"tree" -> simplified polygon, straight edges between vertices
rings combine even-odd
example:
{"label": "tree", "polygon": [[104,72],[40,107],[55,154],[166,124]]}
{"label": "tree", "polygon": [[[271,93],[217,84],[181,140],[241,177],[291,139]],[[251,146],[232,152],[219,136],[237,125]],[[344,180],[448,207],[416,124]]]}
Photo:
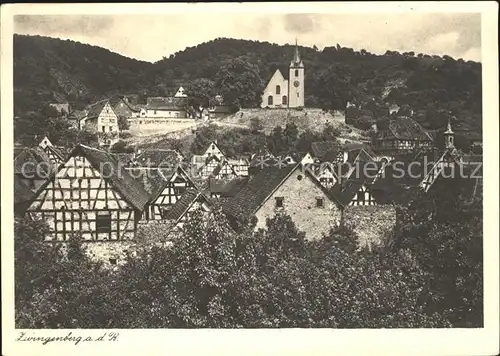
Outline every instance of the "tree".
{"label": "tree", "polygon": [[190,105],[196,108],[202,107],[207,108],[213,105],[214,98],[217,93],[215,82],[209,79],[203,78],[198,78],[200,79],[195,79],[189,82],[188,83],[185,89],[185,92],[188,96]]}
{"label": "tree", "polygon": [[262,124],[258,118],[254,117],[250,119],[250,131],[251,129],[252,133],[256,133],[261,132],[264,128]]}
{"label": "tree", "polygon": [[238,58],[224,62],[221,66],[215,80],[216,86],[223,97],[226,104],[239,107],[255,107],[259,105],[261,100],[261,95],[264,88],[264,84],[261,78],[257,67],[247,61],[246,57],[238,57]]}
{"label": "tree", "polygon": [[130,146],[128,146],[126,142],[122,140],[118,140],[110,149],[110,151],[116,153],[132,153],[134,152],[134,148]]}
{"label": "tree", "polygon": [[129,122],[127,118],[128,117],[123,116],[119,115],[121,116],[118,116],[118,127],[120,131],[124,131],[129,130],[130,126]]}

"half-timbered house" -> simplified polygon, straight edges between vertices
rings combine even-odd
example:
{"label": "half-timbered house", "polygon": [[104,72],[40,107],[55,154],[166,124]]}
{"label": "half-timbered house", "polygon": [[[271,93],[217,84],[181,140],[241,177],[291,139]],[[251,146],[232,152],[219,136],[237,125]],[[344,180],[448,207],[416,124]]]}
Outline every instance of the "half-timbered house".
{"label": "half-timbered house", "polygon": [[144,212],[144,220],[161,220],[166,218],[166,214],[183,195],[188,189],[197,189],[196,185],[187,173],[182,167],[178,166],[170,171],[169,173],[165,172],[163,175],[164,179],[162,183],[155,189],[148,202]]}
{"label": "half-timbered house", "polygon": [[118,118],[111,105],[110,104],[109,100],[102,100],[90,106],[85,116],[80,121],[80,128],[86,127],[98,133],[98,140],[100,145],[105,146],[110,146],[117,142],[119,138]]}
{"label": "half-timbered house", "polygon": [[64,156],[63,153],[58,150],[52,143],[48,138],[46,135],[41,141],[39,145],[44,151],[47,155],[49,159],[53,166],[57,168],[60,164],[62,164],[64,160]]}
{"label": "half-timbered house", "polygon": [[40,219],[48,223],[51,232],[46,237],[46,241],[66,241],[74,234],[80,234],[85,242],[134,240],[136,228],[149,195],[140,184],[136,181],[123,169],[115,158],[109,153],[82,145],[78,145],[71,153],[66,161],[40,188],[27,210],[28,215],[34,219]]}
{"label": "half-timbered house", "polygon": [[237,177],[238,177],[238,175],[232,165],[226,160],[224,160],[218,163],[218,164],[209,176],[214,178],[217,179],[227,180],[231,180]]}
{"label": "half-timbered house", "polygon": [[372,141],[373,150],[380,154],[386,154],[390,155],[398,152],[418,149],[423,150],[432,149],[433,145],[433,137],[427,132],[414,120],[408,117],[398,117],[398,118],[390,120],[386,123],[375,124],[373,128],[375,132]]}

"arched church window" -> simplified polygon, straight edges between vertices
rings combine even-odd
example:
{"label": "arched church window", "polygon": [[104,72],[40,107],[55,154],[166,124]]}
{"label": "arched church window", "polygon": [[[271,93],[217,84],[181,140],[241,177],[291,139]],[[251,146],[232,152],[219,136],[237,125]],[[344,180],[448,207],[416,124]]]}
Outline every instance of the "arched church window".
{"label": "arched church window", "polygon": [[299,75],[299,71],[297,68],[295,71],[295,77],[298,77]]}
{"label": "arched church window", "polygon": [[287,97],[285,94],[282,98],[282,103],[283,105],[287,105],[288,104],[287,101]]}
{"label": "arched church window", "polygon": [[276,85],[276,94],[279,95],[280,93],[280,89],[281,89],[279,85]]}
{"label": "arched church window", "polygon": [[274,96],[270,95],[268,97],[268,105],[273,105],[273,97]]}

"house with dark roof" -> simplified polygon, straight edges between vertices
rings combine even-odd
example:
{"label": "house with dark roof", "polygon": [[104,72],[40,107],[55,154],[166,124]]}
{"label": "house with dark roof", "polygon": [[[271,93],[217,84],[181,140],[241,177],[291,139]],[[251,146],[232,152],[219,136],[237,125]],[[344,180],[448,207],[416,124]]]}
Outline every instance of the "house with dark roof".
{"label": "house with dark roof", "polygon": [[44,150],[40,146],[29,148],[24,147],[15,149],[14,168],[14,176],[24,185],[35,192],[37,190],[43,185],[53,172],[57,169],[57,165],[53,164],[50,158]]}
{"label": "house with dark roof", "polygon": [[84,117],[79,120],[80,128],[86,128],[98,133],[98,141],[101,146],[108,147],[119,141],[119,135],[118,118],[111,105],[109,100],[102,100],[96,103],[95,103],[89,107]]}
{"label": "house with dark roof", "polygon": [[321,238],[323,234],[328,234],[331,228],[341,222],[341,207],[327,189],[323,187],[313,175],[300,164],[282,167],[269,167],[263,169],[245,185],[241,189],[235,196],[223,204],[223,209],[233,226],[238,227],[256,221],[255,229],[266,228],[266,220],[278,214],[286,214],[290,216],[299,230],[304,231],[308,239],[314,239]]}
{"label": "house with dark roof", "polygon": [[392,119],[387,122],[383,123],[374,124],[373,128],[375,133],[372,139],[372,147],[375,152],[383,154],[389,154],[396,153],[400,151],[405,151],[418,149],[423,150],[432,149],[433,145],[433,139],[431,135],[423,129],[423,127],[414,120],[405,116]]}
{"label": "house with dark roof", "polygon": [[[187,118],[188,97],[148,97],[146,105],[143,110],[140,114],[140,117],[155,118]],[[143,116],[143,111],[146,113]]]}
{"label": "house with dark roof", "polygon": [[190,214],[199,209],[203,212],[207,213],[211,211],[212,203],[209,198],[205,196],[202,192],[196,189],[187,189],[184,193],[176,202],[172,207],[165,215],[165,219],[172,222],[174,226],[172,232],[182,231],[184,224],[190,219]]}
{"label": "house with dark roof", "polygon": [[49,225],[50,233],[45,237],[46,241],[61,242],[67,241],[75,234],[80,234],[85,242],[92,243],[126,241],[134,241],[136,228],[149,197],[143,186],[127,173],[112,154],[82,145],[77,145],[66,160],[37,191],[27,209],[27,213],[31,218],[44,221]]}
{"label": "house with dark roof", "polygon": [[207,194],[210,198],[219,199],[224,199],[233,198],[248,182],[248,177],[238,177],[228,181],[212,178],[208,180]]}
{"label": "house with dark roof", "polygon": [[45,136],[38,145],[42,148],[49,158],[50,161],[54,167],[56,167],[61,164],[64,160],[64,153],[63,153],[58,149],[54,146],[47,136]]}
{"label": "house with dark roof", "polygon": [[139,116],[140,110],[136,105],[133,105],[127,96],[123,96],[116,98],[115,103],[113,103],[113,109],[115,113],[118,117],[124,117],[128,119]]}
{"label": "house with dark roof", "polygon": [[166,214],[184,194],[188,189],[198,189],[195,183],[184,169],[180,165],[169,170],[171,171],[162,170],[162,181],[158,182],[151,194],[144,212],[143,219],[148,220],[161,220],[166,219]]}

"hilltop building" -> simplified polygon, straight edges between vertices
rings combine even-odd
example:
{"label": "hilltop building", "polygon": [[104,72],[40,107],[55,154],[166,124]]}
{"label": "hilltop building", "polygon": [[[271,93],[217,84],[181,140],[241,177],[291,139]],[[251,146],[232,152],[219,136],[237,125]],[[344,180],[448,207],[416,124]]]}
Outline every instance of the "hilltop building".
{"label": "hilltop building", "polygon": [[286,79],[278,68],[269,81],[263,93],[261,103],[261,108],[293,108],[304,107],[305,90],[304,85],[305,72],[304,64],[300,56],[297,44],[296,42],[294,55],[289,67],[288,76]]}

